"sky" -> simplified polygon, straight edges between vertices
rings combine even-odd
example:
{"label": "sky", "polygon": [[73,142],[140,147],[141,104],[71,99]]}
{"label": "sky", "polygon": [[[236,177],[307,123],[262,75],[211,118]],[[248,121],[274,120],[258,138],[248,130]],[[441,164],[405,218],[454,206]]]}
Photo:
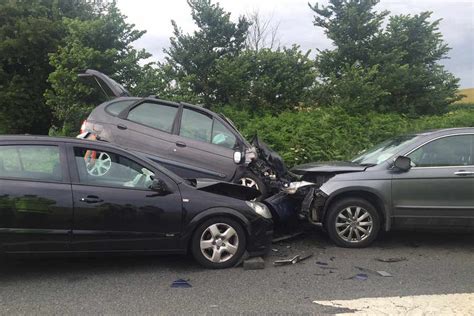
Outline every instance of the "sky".
{"label": "sky", "polygon": [[[388,10],[393,14],[415,14],[425,11],[433,11],[432,20],[441,19],[440,28],[445,40],[452,49],[448,54],[449,58],[442,61],[448,70],[461,79],[460,84],[462,89],[474,87],[474,0],[382,0],[376,7],[377,11]],[[331,47],[331,42],[326,37],[323,31],[313,25],[313,13],[308,6],[308,0],[219,0],[220,5],[227,11],[231,13],[231,19],[236,22],[239,16],[253,12],[258,11],[261,17],[271,20],[273,24],[278,24],[278,38],[282,46],[299,45],[303,51],[311,50],[314,56],[318,49],[323,49]],[[118,0],[118,5],[123,14],[127,16],[127,22],[135,24],[137,29],[146,31],[145,35],[134,43],[135,48],[143,48],[152,53],[155,60],[163,60],[165,55],[162,50],[169,47],[169,39],[172,34],[171,20],[175,20],[179,27],[190,34],[195,28],[191,15],[191,11],[186,0]],[[328,0],[309,0],[312,4],[317,3],[326,4]]]}

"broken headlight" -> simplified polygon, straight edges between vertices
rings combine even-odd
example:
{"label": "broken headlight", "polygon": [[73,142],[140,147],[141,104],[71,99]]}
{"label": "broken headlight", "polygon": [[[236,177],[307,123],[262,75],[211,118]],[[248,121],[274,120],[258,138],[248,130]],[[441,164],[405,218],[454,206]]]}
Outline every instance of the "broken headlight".
{"label": "broken headlight", "polygon": [[288,194],[295,194],[300,188],[311,185],[315,185],[314,183],[305,181],[300,181],[296,182],[292,182],[286,187],[282,189],[282,191]]}
{"label": "broken headlight", "polygon": [[247,205],[251,208],[258,214],[265,218],[270,219],[272,218],[271,212],[269,210],[267,206],[263,204],[258,202],[246,201]]}

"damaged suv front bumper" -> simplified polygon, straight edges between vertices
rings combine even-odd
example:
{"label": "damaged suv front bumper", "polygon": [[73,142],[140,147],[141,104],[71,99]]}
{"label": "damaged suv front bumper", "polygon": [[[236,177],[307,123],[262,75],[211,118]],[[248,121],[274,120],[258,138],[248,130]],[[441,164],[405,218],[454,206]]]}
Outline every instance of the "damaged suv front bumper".
{"label": "damaged suv front bumper", "polygon": [[291,183],[279,193],[265,200],[264,202],[270,209],[275,220],[276,221],[281,223],[291,219],[291,218],[306,219],[313,224],[317,224],[321,223],[324,213],[324,209],[328,196],[328,195],[319,189],[319,185],[310,182],[302,181],[300,182],[293,182]]}

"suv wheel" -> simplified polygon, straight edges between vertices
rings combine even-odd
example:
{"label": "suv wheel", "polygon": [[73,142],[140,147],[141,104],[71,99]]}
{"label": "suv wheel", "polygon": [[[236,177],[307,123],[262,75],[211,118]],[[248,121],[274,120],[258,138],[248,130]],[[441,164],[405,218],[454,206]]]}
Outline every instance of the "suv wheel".
{"label": "suv wheel", "polygon": [[339,246],[351,248],[359,248],[366,247],[374,241],[380,229],[380,217],[374,206],[366,200],[358,198],[346,198],[335,203],[330,207],[325,225],[331,239]]}
{"label": "suv wheel", "polygon": [[261,195],[254,200],[260,201],[267,197],[268,192],[264,182],[263,182],[261,178],[254,174],[254,173],[248,171],[244,173],[234,182],[243,186],[250,187],[260,191]]}
{"label": "suv wheel", "polygon": [[192,238],[191,248],[193,255],[198,262],[205,267],[219,269],[234,266],[240,260],[244,253],[246,248],[246,236],[242,226],[230,218],[222,217],[217,217],[208,220],[201,224],[196,230]]}

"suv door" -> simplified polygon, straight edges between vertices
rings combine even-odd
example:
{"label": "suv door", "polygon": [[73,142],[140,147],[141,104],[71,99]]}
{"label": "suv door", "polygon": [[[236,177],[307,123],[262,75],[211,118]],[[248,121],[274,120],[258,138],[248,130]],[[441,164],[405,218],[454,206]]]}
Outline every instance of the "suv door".
{"label": "suv door", "polygon": [[178,140],[172,154],[173,159],[188,164],[193,164],[197,167],[203,170],[201,174],[198,172],[193,177],[211,177],[220,179],[231,180],[235,173],[237,165],[234,163],[233,156],[238,143],[236,135],[219,120],[215,117],[203,112],[186,107],[183,107],[179,125]]}
{"label": "suv door", "polygon": [[[73,183],[72,187],[74,204],[74,216],[72,249],[78,251],[127,251],[168,250],[177,248],[177,239],[181,230],[182,210],[182,203],[180,193],[176,183],[164,174],[141,162],[121,151],[100,148],[98,143],[96,147],[71,146],[68,151]],[[152,178],[163,180],[169,189],[168,194],[159,194],[149,188]]]}
{"label": "suv door", "polygon": [[68,251],[72,220],[72,194],[66,164],[66,160],[61,147],[55,144],[25,144],[11,143],[9,144],[0,144],[0,243],[5,252],[45,252]]}
{"label": "suv door", "polygon": [[413,166],[408,172],[395,174],[392,183],[393,215],[395,225],[410,226],[436,226],[448,228],[453,227],[474,227],[474,171],[473,158],[474,134],[444,136],[430,141],[416,149],[406,154],[412,161]]}

